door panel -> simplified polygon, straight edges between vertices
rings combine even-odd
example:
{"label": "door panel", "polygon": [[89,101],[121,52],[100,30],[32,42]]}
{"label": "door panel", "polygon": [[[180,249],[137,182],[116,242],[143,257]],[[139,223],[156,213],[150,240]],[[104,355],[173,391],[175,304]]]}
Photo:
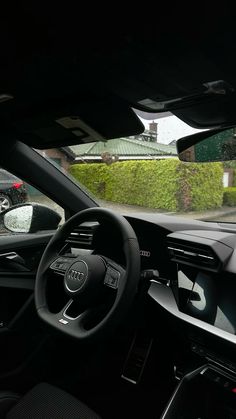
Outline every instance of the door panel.
{"label": "door panel", "polygon": [[33,295],[35,278],[38,265],[42,254],[53,233],[51,232],[46,234],[10,235],[0,237],[0,346],[1,350],[0,369],[0,379],[12,373],[26,363],[27,359],[31,358],[33,354],[41,344],[45,337],[45,333],[41,323],[38,318],[35,308]]}

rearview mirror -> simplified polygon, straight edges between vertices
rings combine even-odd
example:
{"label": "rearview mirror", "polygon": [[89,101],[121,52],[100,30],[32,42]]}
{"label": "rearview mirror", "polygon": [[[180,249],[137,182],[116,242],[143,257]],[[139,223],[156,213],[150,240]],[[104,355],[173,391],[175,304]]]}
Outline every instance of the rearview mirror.
{"label": "rearview mirror", "polygon": [[4,211],[0,215],[0,220],[4,227],[8,230],[14,233],[35,233],[39,231],[50,230],[54,230],[58,227],[61,217],[58,213],[51,209],[45,206],[39,204],[33,203],[27,204],[21,204],[10,208]]}
{"label": "rearview mirror", "polygon": [[236,131],[234,127],[226,129],[210,130],[188,136],[177,141],[177,146],[178,156],[181,161],[190,162],[204,162],[223,161],[236,160]]}

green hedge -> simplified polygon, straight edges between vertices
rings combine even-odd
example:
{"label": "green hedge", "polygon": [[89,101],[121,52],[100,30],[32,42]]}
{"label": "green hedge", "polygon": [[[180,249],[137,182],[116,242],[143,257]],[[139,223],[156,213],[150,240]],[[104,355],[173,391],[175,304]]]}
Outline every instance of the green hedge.
{"label": "green hedge", "polygon": [[92,192],[98,198],[114,202],[160,209],[176,211],[203,210],[222,206],[223,190],[222,182],[223,172],[222,163],[195,164],[183,163],[176,159],[165,159],[167,160],[136,161],[118,162],[108,165],[100,163],[84,164],[75,164],[70,167],[70,172],[78,181]]}
{"label": "green hedge", "polygon": [[223,196],[223,168],[222,163],[208,163],[198,164],[188,163],[190,164],[180,163],[178,169],[181,173],[180,185],[177,194],[180,194],[179,199],[179,208],[182,210],[187,210],[202,211],[215,208],[222,206]]}
{"label": "green hedge", "polygon": [[224,188],[223,203],[224,205],[229,206],[236,206],[236,187],[226,187],[228,188]]}
{"label": "green hedge", "polygon": [[236,169],[233,169],[233,186],[236,186]]}

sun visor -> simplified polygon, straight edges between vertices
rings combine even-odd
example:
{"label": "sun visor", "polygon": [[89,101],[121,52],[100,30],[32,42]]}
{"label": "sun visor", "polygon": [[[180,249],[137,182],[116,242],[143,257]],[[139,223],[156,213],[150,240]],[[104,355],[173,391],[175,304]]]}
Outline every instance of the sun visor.
{"label": "sun visor", "polygon": [[144,131],[144,127],[140,120],[132,109],[125,103],[119,101],[111,101],[96,103],[84,103],[78,107],[72,106],[57,112],[49,113],[14,123],[15,127],[17,138],[28,145],[40,149],[51,148],[65,146],[87,143],[97,141],[105,141],[110,139],[139,134]]}
{"label": "sun visor", "polygon": [[234,92],[230,97],[226,97],[222,96],[203,104],[201,103],[196,103],[195,105],[188,108],[184,108],[173,111],[172,113],[189,125],[195,128],[200,129],[219,127],[223,127],[231,125],[235,125],[236,121],[236,95]]}

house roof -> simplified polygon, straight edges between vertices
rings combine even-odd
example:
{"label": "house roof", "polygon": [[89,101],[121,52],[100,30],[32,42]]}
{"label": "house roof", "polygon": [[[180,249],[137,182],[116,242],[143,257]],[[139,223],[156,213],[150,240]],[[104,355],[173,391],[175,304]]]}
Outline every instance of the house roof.
{"label": "house roof", "polygon": [[176,148],[175,146],[167,145],[164,144],[147,142],[135,139],[127,138],[118,138],[120,139],[115,139],[104,142],[100,141],[100,142],[84,144],[79,145],[70,147],[76,156],[101,156],[103,152],[107,152],[113,155],[124,156],[145,156],[149,155],[153,156],[170,155],[177,155]]}

